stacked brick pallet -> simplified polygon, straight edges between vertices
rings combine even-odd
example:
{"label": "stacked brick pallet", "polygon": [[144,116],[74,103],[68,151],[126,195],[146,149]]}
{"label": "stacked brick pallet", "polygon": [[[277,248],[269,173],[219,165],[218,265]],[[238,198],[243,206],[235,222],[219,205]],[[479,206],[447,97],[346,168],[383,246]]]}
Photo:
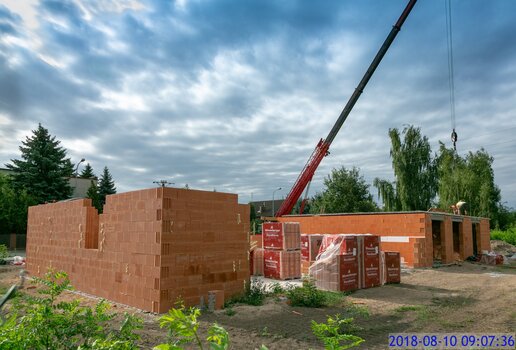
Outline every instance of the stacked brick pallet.
{"label": "stacked brick pallet", "polygon": [[286,279],[301,278],[301,240],[299,223],[285,223],[271,222],[262,224],[263,253],[264,267],[263,271],[265,277],[269,278],[285,280]]}
{"label": "stacked brick pallet", "polygon": [[317,287],[325,290],[342,291],[347,291],[362,288],[368,288],[380,285],[380,253],[379,236],[366,234],[362,235],[337,234],[335,235],[324,235],[321,245],[321,250],[317,260],[312,265],[309,270],[310,276],[314,278]]}
{"label": "stacked brick pallet", "polygon": [[323,235],[319,234],[301,234],[301,271],[303,275],[307,275],[309,271],[309,267],[315,262],[321,246],[323,238]]}
{"label": "stacked brick pallet", "polygon": [[98,215],[88,199],[40,205],[29,208],[27,251],[27,268],[31,274],[41,276],[50,267],[67,272],[74,286],[78,290],[142,309],[155,312],[166,312],[180,296],[187,305],[199,305],[203,300],[206,304],[211,300],[220,307],[221,300],[243,292],[249,281],[248,241],[249,219],[249,206],[239,205],[237,196],[232,194],[169,188],[161,188],[130,192],[108,196],[103,215]]}
{"label": "stacked brick pallet", "polygon": [[259,276],[263,276],[263,269],[264,265],[263,260],[262,235],[250,235],[250,269],[251,275]]}
{"label": "stacked brick pallet", "polygon": [[400,283],[401,279],[400,256],[399,252],[382,251],[380,257],[380,281],[382,285],[386,284],[395,283]]}

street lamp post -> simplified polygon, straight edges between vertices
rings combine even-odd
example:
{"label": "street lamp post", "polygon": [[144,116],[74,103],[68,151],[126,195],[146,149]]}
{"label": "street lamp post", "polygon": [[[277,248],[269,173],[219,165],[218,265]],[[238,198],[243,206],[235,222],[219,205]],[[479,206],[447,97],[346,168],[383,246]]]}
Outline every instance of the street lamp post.
{"label": "street lamp post", "polygon": [[273,191],[272,198],[272,215],[274,218],[275,214],[275,203],[274,199],[275,193],[276,192],[282,189],[283,188],[279,187]]}
{"label": "street lamp post", "polygon": [[74,170],[72,174],[73,178],[73,194],[71,194],[75,197],[78,196],[77,184],[77,180],[78,172],[79,165],[85,161],[85,158],[81,158],[81,159],[76,165]]}
{"label": "street lamp post", "polygon": [[78,168],[81,163],[85,161],[85,158],[82,158],[76,165],[74,170],[73,172],[73,176],[76,177],[77,175]]}

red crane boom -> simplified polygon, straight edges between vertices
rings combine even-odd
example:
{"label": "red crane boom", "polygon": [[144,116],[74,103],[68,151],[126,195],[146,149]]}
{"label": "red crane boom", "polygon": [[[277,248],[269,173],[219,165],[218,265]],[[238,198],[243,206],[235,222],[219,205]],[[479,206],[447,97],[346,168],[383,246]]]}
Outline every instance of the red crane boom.
{"label": "red crane boom", "polygon": [[[291,190],[279,209],[275,215],[276,217],[290,214],[295,205],[302,193],[312,180],[314,174],[323,158],[329,154],[329,148],[335,137],[348,116],[383,57],[392,43],[415,4],[417,0],[410,0],[398,20],[395,24],[374,58],[359,84],[350,98],[330,132],[326,138],[320,140],[304,167]],[[302,213],[306,199],[301,202],[300,213]]]}

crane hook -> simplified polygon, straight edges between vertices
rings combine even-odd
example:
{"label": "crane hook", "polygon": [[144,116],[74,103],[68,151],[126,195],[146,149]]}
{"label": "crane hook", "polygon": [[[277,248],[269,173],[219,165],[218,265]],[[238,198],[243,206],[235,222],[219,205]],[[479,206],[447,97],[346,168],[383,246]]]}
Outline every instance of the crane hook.
{"label": "crane hook", "polygon": [[458,136],[454,128],[451,134],[451,140],[453,144],[454,149],[456,152],[456,143],[458,139]]}

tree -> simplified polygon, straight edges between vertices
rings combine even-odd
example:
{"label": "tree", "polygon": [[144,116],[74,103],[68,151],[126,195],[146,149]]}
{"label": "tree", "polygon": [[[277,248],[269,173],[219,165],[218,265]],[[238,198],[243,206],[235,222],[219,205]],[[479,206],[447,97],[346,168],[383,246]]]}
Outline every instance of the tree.
{"label": "tree", "polygon": [[14,171],[12,178],[12,183],[15,190],[20,191],[24,190],[39,203],[69,198],[72,193],[72,189],[69,184],[67,177],[72,176],[73,168],[70,158],[66,158],[66,150],[59,146],[60,142],[50,135],[48,130],[39,124],[38,128],[32,131],[33,135],[22,142],[22,146],[19,147],[22,159],[17,159],[11,160],[13,164],[6,164],[6,167]]}
{"label": "tree", "polygon": [[403,129],[403,142],[397,128],[389,129],[389,134],[391,141],[391,149],[390,153],[395,179],[394,184],[389,183],[388,181],[377,178],[373,182],[375,187],[377,187],[379,196],[384,203],[385,210],[401,210],[405,211],[418,210],[427,210],[432,204],[437,192],[437,174],[435,162],[431,156],[431,149],[427,137],[421,135],[420,128],[409,126]]}
{"label": "tree", "polygon": [[92,204],[98,211],[100,214],[102,211],[102,205],[100,201],[99,190],[99,189],[95,181],[92,180],[90,186],[87,191],[86,196],[86,198],[90,198],[92,200]]}
{"label": "tree", "polygon": [[382,199],[384,206],[384,211],[401,211],[401,203],[399,198],[396,192],[395,183],[379,178],[374,178],[373,184],[378,190],[378,196]]}
{"label": "tree", "polygon": [[4,234],[17,233],[21,234],[26,232],[28,207],[32,205],[36,204],[33,198],[31,197],[23,190],[18,191],[13,188],[8,177],[0,174],[0,234]]}
{"label": "tree", "polygon": [[82,178],[91,179],[89,178],[94,178],[96,177],[93,171],[93,169],[89,163],[87,163],[81,173],[79,177]]}
{"label": "tree", "polygon": [[105,166],[101,177],[100,178],[98,188],[99,200],[102,206],[105,204],[107,195],[114,194],[116,193],[116,188],[114,182],[110,173],[107,167],[108,166]]}
{"label": "tree", "polygon": [[500,190],[494,182],[494,172],[492,168],[493,159],[483,148],[475,153],[470,152],[464,157],[459,156],[453,149],[446,148],[444,144],[440,143],[439,153],[437,158],[439,181],[438,191],[439,195],[440,207],[447,208],[461,200],[468,202],[468,214],[470,215],[490,218],[492,227],[495,227],[500,224],[499,219],[503,221],[498,215],[501,210],[503,216],[503,208],[500,202],[501,199]]}
{"label": "tree", "polygon": [[310,213],[340,213],[363,212],[370,212],[377,211],[378,209],[369,190],[369,186],[361,175],[359,169],[354,166],[350,171],[342,167],[339,169],[333,169],[331,173],[325,178],[324,183],[325,188],[322,192],[315,195],[311,202]]}

